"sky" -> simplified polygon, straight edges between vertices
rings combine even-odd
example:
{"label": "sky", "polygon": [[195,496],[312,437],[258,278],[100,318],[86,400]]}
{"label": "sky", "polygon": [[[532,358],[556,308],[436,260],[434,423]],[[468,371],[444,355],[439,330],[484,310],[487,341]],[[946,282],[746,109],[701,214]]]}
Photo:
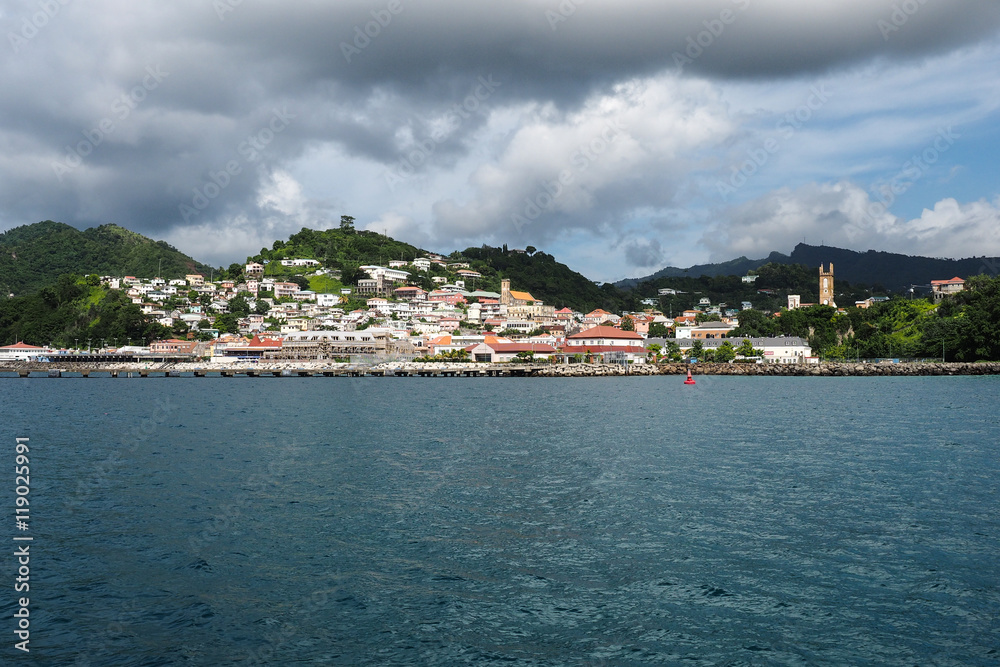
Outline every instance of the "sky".
{"label": "sky", "polygon": [[647,275],[660,268],[788,252],[799,242],[943,257],[1000,256],[1000,3],[984,0],[429,0],[253,1],[0,0],[0,20],[6,43],[0,46],[0,230],[49,219],[84,228],[111,222],[168,242],[203,262],[228,266],[301,229],[337,227],[343,214],[355,217],[357,225],[442,253],[482,244],[537,247],[598,282]]}

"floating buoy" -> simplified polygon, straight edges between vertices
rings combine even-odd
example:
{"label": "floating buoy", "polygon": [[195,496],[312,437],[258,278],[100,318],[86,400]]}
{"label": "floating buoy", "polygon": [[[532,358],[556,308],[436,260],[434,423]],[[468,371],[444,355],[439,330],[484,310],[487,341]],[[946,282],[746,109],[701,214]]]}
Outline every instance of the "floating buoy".
{"label": "floating buoy", "polygon": [[683,384],[690,385],[694,385],[697,383],[696,382],[693,378],[690,370],[688,370],[686,379]]}

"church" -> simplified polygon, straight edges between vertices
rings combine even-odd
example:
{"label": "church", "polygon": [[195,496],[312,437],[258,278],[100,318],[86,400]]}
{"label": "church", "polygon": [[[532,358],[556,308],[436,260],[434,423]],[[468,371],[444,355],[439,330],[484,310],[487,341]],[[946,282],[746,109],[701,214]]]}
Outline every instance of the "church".
{"label": "church", "polygon": [[551,320],[554,316],[554,307],[545,305],[527,292],[510,290],[510,279],[502,279],[500,305],[506,307],[507,315],[511,317],[540,320]]}

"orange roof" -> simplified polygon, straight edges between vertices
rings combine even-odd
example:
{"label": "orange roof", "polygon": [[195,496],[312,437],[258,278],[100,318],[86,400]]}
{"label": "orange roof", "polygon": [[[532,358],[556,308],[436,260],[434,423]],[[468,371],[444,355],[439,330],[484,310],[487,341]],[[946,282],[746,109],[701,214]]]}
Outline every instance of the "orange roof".
{"label": "orange roof", "polygon": [[933,285],[958,284],[964,284],[965,280],[959,277],[955,277],[949,280],[932,280],[931,283]]}
{"label": "orange roof", "polygon": [[537,301],[530,293],[521,291],[517,291],[511,290],[510,294],[514,299],[526,301]]}
{"label": "orange roof", "polygon": [[631,331],[623,331],[614,327],[608,326],[597,326],[585,331],[567,337],[573,339],[605,338],[610,339],[636,339],[643,340],[642,336],[635,332]]}
{"label": "orange roof", "polygon": [[249,344],[249,347],[281,347],[283,343],[283,338],[279,337],[262,337],[256,334]]}
{"label": "orange roof", "polygon": [[17,350],[40,350],[44,348],[23,343],[24,342],[18,342],[12,345],[5,346],[0,349]]}

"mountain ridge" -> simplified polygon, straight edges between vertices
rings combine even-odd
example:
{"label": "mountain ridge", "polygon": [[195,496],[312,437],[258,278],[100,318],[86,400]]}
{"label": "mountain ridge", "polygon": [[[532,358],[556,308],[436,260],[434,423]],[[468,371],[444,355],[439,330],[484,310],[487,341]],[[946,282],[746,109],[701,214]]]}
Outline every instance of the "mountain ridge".
{"label": "mountain ridge", "polygon": [[696,265],[686,268],[669,266],[644,277],[620,280],[612,284],[621,289],[631,289],[640,284],[660,278],[732,275],[743,275],[769,263],[784,264],[801,264],[818,269],[820,265],[834,264],[836,278],[851,282],[882,286],[891,291],[903,291],[915,286],[929,287],[930,280],[951,278],[955,276],[967,277],[984,273],[995,274],[1000,266],[1000,258],[977,257],[957,259],[935,258],[872,250],[863,252],[823,245],[817,246],[799,243],[788,256],[774,250],[766,258],[750,259],[744,256],[725,262]]}

